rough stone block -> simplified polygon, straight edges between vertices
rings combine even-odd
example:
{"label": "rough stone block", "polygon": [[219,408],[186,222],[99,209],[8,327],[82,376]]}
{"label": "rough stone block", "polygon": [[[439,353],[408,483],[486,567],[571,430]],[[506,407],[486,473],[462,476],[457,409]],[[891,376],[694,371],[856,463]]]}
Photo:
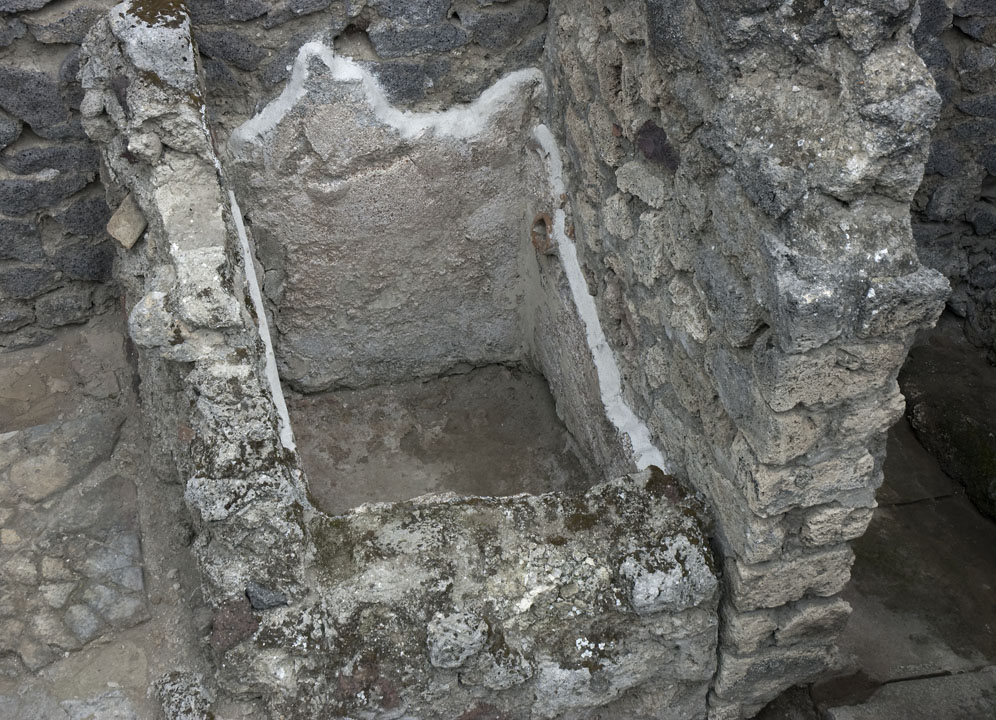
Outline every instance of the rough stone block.
{"label": "rough stone block", "polygon": [[91,26],[106,13],[109,8],[116,4],[114,0],[86,0],[86,4],[71,4],[61,3],[22,17],[35,39],[42,43],[71,44],[80,44]]}
{"label": "rough stone block", "polygon": [[408,0],[368,0],[367,5],[375,9],[381,16],[400,20],[415,25],[426,25],[442,21],[446,18],[451,4],[450,0],[421,0],[415,3]]}
{"label": "rough stone block", "polygon": [[800,538],[803,544],[811,547],[825,545],[838,544],[856,539],[864,534],[873,516],[873,508],[851,508],[839,506],[827,506],[808,511],[804,517],[800,531]]}
{"label": "rough stone block", "polygon": [[114,255],[114,249],[110,242],[95,244],[87,242],[79,242],[62,248],[54,255],[53,260],[54,265],[72,278],[97,282],[103,282],[111,278]]}
{"label": "rough stone block", "polygon": [[756,454],[763,463],[779,465],[803,454],[815,444],[822,430],[823,419],[810,413],[796,410],[785,412],[774,412],[764,399],[750,369],[750,356],[748,351],[734,351],[717,344],[711,348],[707,362],[707,368],[716,382],[717,390],[725,408]]}
{"label": "rough stone block", "polygon": [[42,72],[9,66],[0,66],[0,106],[12,114],[30,125],[35,132],[44,137],[52,136],[47,130],[56,131],[55,137],[61,136],[59,129],[70,121],[70,112],[63,100],[57,84],[53,78]]}
{"label": "rough stone block", "polygon": [[781,351],[773,334],[769,331],[754,344],[752,362],[754,375],[765,399],[774,411],[787,411],[798,405],[832,405],[848,398],[863,394],[882,385],[901,363],[906,351],[905,343],[891,342],[862,344],[846,343],[816,349],[803,354],[787,354]]}
{"label": "rough stone block", "polygon": [[482,8],[468,8],[460,13],[461,23],[470,31],[474,42],[483,47],[493,50],[497,50],[512,45],[546,17],[547,3],[534,0],[522,0],[507,5]]}
{"label": "rough stone block", "polygon": [[20,301],[8,301],[4,300],[0,302],[0,332],[6,333],[15,331],[33,322],[35,316],[31,305]]}
{"label": "rough stone block", "polygon": [[68,174],[74,173],[88,175],[93,178],[99,172],[99,155],[96,147],[91,144],[62,143],[57,145],[37,146],[14,152],[9,152],[0,157],[0,164],[17,174],[23,175],[37,173],[47,170],[53,170]]}
{"label": "rough stone block", "polygon": [[756,301],[745,272],[737,266],[736,260],[703,248],[695,258],[695,283],[701,290],[706,301],[710,317],[733,347],[745,346],[764,323],[766,314]]}
{"label": "rough stone block", "polygon": [[4,48],[10,46],[11,44],[25,35],[27,31],[25,24],[19,18],[13,17],[0,18],[0,48]]}
{"label": "rough stone block", "polygon": [[35,262],[43,260],[45,256],[42,247],[40,235],[36,226],[32,223],[0,218],[0,260],[17,260],[27,262]]}
{"label": "rough stone block", "polygon": [[6,147],[19,137],[21,130],[21,123],[17,120],[1,110],[0,111],[0,150]]}
{"label": "rough stone block", "polygon": [[809,594],[825,597],[839,593],[849,580],[854,554],[849,545],[841,545],[764,563],[749,565],[733,558],[728,558],[726,564],[728,584],[733,605],[740,611],[775,607],[798,600]]}
{"label": "rough stone block", "polygon": [[14,178],[0,181],[0,212],[14,216],[22,216],[43,208],[51,206],[84,188],[90,181],[90,176],[76,173],[60,173],[54,170],[40,172],[36,177],[46,179],[30,179]]}
{"label": "rough stone block", "polygon": [[662,209],[669,195],[663,180],[651,168],[648,164],[642,161],[635,160],[627,163],[616,171],[616,182],[621,191],[634,195],[650,206],[657,209]]}
{"label": "rough stone block", "polygon": [[15,265],[7,267],[0,268],[0,297],[11,299],[26,299],[34,297],[57,286],[59,281],[54,270],[49,268],[24,265]]}
{"label": "rough stone block", "polygon": [[420,63],[403,62],[377,63],[370,64],[370,69],[376,76],[391,102],[411,102],[422,98],[428,88],[432,87],[449,71],[450,65],[449,61],[441,58]]}
{"label": "rough stone block", "polygon": [[111,214],[102,191],[91,194],[85,195],[74,202],[62,212],[57,214],[55,218],[67,231],[75,235],[85,237],[97,237],[104,233]]}
{"label": "rough stone block", "polygon": [[56,290],[41,297],[35,302],[35,312],[38,324],[44,327],[49,328],[85,322],[91,315],[92,304],[90,287],[77,285],[73,285]]}
{"label": "rough stone block", "polygon": [[129,193],[124,199],[121,204],[108,221],[106,227],[107,232],[125,248],[130,250],[142,235],[147,225],[146,219],[141,209],[132,194]]}
{"label": "rough stone block", "polygon": [[445,22],[423,26],[410,26],[399,21],[382,19],[372,23],[368,31],[369,38],[379,56],[389,58],[423,54],[449,52],[470,42],[470,35],[464,28]]}
{"label": "rough stone block", "polygon": [[0,12],[11,13],[24,11],[37,10],[52,2],[54,0],[0,0]]}
{"label": "rough stone block", "polygon": [[786,687],[804,682],[834,666],[837,659],[837,651],[833,645],[818,646],[796,646],[785,648],[772,648],[753,655],[739,656],[728,652],[721,654],[714,689],[718,698],[733,699],[745,703],[763,704],[773,698]]}
{"label": "rough stone block", "polygon": [[741,613],[727,603],[721,609],[723,624],[721,634],[721,644],[735,654],[745,656],[772,647],[786,647],[803,642],[814,644],[831,642],[846,623],[851,611],[850,604],[839,598],[805,600],[774,609]]}
{"label": "rough stone block", "polygon": [[255,70],[266,56],[267,52],[250,41],[243,35],[233,31],[225,30],[206,30],[195,33],[195,39],[199,51],[209,57],[229,63],[239,69],[245,71]]}
{"label": "rough stone block", "polygon": [[236,22],[243,22],[263,16],[271,9],[272,5],[264,0],[188,0],[187,4],[193,21],[198,24]]}
{"label": "rough stone block", "polygon": [[800,464],[784,466],[762,464],[743,435],[736,437],[731,449],[738,484],[752,511],[763,517],[773,517],[796,507],[808,507],[831,502],[843,496],[858,494],[873,495],[875,461],[868,452],[860,449],[855,456],[850,454],[825,460],[810,466]]}

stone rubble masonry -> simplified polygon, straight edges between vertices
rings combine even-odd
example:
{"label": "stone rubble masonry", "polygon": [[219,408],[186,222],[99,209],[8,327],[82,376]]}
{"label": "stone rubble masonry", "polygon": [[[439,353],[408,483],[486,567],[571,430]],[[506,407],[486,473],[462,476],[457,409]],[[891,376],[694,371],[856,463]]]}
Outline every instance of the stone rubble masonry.
{"label": "stone rubble masonry", "polygon": [[116,293],[111,277],[114,251],[104,228],[110,214],[99,179],[99,155],[80,125],[79,103],[83,93],[78,82],[79,46],[89,27],[113,4],[110,0],[72,0],[55,4],[41,0],[10,0],[0,3],[0,352],[34,345],[54,338],[52,329],[63,325],[80,323],[112,306]]}
{"label": "stone rubble masonry", "polygon": [[915,47],[931,73],[943,102],[939,123],[932,135],[925,175],[913,201],[914,232],[921,261],[944,272],[953,288],[947,307],[966,320],[966,332],[973,343],[988,349],[991,360],[996,358],[996,273],[992,260],[996,245],[996,10],[987,2],[920,0],[921,21],[914,34]]}
{"label": "stone rubble masonry", "polygon": [[[196,525],[195,547],[207,600],[214,609],[211,637],[220,692],[239,699],[263,698],[273,717],[359,716],[389,718],[406,709],[414,716],[550,718],[606,711],[625,717],[703,718],[716,663],[720,586],[705,506],[678,481],[655,468],[596,485],[586,493],[474,499],[440,495],[404,503],[364,506],[339,517],[323,516],[308,503],[296,454],[283,443],[264,368],[266,360],[247,295],[235,222],[223,191],[226,181],[207,128],[186,7],[122,3],[89,31],[82,54],[83,125],[101,149],[110,194],[130,194],[148,222],[144,241],[122,256],[119,271],[129,315],[129,334],[138,348],[143,404],[167,474],[175,467]],[[209,705],[211,689],[183,674],[165,677],[158,685],[168,713],[185,704],[176,694],[193,693],[190,705]]]}
{"label": "stone rubble masonry", "polygon": [[[649,422],[679,475],[706,495],[715,513],[725,584],[718,671],[710,698],[711,718],[747,718],[782,690],[832,666],[834,637],[850,609],[834,597],[847,583],[853,555],[846,542],[861,535],[870,520],[884,452],[884,432],[904,409],[895,378],[916,331],[935,322],[949,291],[944,276],[919,264],[908,211],[922,177],[930,133],[942,109],[933,78],[912,48],[913,3],[838,2],[786,5],[728,0],[650,0],[640,3],[553,0],[547,22],[552,115],[568,152],[571,204],[580,257],[635,410]],[[980,119],[983,103],[967,106]]]}

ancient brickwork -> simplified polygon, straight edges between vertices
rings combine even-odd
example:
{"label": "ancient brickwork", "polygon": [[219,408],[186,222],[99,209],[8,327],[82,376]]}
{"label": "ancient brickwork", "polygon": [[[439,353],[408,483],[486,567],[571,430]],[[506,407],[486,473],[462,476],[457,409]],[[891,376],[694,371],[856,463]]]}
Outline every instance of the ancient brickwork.
{"label": "ancient brickwork", "polygon": [[996,269],[993,261],[996,250],[996,66],[996,4],[970,0],[920,0],[921,18],[915,34],[916,48],[932,74],[943,103],[940,119],[932,137],[925,177],[913,201],[914,230],[922,262],[943,271],[953,285],[948,307],[966,319],[965,329],[973,343],[989,349],[991,358],[996,357]]}
{"label": "ancient brickwork", "polygon": [[863,533],[872,515],[884,451],[884,432],[904,408],[895,377],[916,329],[935,320],[949,291],[941,273],[921,267],[913,244],[908,207],[921,178],[928,136],[941,106],[930,76],[911,47],[911,6],[873,2],[740,2],[732,0],[633,3],[562,0],[551,6],[549,59],[555,112],[570,160],[573,221],[583,264],[634,408],[647,419],[678,473],[707,494],[717,515],[726,586],[718,670],[710,705],[716,719],[749,716],[780,690],[824,670],[834,662],[833,637],[848,615],[848,605],[835,597],[848,580],[852,554],[847,542]]}
{"label": "ancient brickwork", "polygon": [[53,338],[56,327],[83,322],[111,305],[117,292],[110,283],[115,249],[104,229],[111,214],[99,181],[99,153],[81,128],[79,108],[83,93],[76,76],[79,69],[80,45],[90,25],[114,3],[109,0],[84,0],[54,3],[49,0],[5,0],[0,3],[0,351],[35,345]]}

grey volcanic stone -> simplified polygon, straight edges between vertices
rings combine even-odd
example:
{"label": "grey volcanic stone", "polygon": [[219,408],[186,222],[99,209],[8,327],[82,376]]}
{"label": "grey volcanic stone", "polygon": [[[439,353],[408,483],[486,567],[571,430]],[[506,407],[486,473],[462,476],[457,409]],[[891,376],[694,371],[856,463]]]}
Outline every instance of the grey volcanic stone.
{"label": "grey volcanic stone", "polygon": [[93,0],[83,5],[61,5],[34,16],[26,17],[25,21],[36,40],[43,43],[68,44],[80,44],[87,32],[96,20],[104,15],[110,7],[115,3],[111,0]]}
{"label": "grey volcanic stone", "polygon": [[450,0],[420,0],[416,3],[409,0],[369,0],[368,5],[376,9],[380,15],[401,20],[414,25],[427,25],[444,19],[450,6]]}
{"label": "grey volcanic stone", "polygon": [[0,66],[0,106],[12,114],[31,125],[32,129],[41,134],[47,129],[55,129],[69,122],[70,113],[59,92],[58,85],[49,75],[37,71],[7,66]]}
{"label": "grey volcanic stone", "polygon": [[232,31],[222,30],[220,31],[205,31],[197,32],[195,37],[199,50],[204,54],[212,58],[225,61],[244,71],[255,70],[266,55],[266,51],[254,44],[242,35]]}
{"label": "grey volcanic stone", "polygon": [[59,173],[53,170],[55,178],[43,180],[14,178],[0,181],[0,213],[16,216],[22,216],[37,210],[48,207],[84,188],[91,181],[89,176],[73,173]]}
{"label": "grey volcanic stone", "polygon": [[26,32],[26,27],[20,19],[16,18],[0,18],[0,48],[7,47],[16,40],[24,36]]}
{"label": "grey volcanic stone", "polygon": [[175,671],[166,674],[154,683],[154,687],[162,708],[166,720],[209,720],[214,717],[211,713],[212,695],[205,683],[204,677],[200,674]]}
{"label": "grey volcanic stone", "polygon": [[99,282],[107,281],[111,276],[114,254],[114,249],[110,242],[104,242],[98,245],[94,245],[86,242],[81,242],[62,249],[54,256],[53,261],[58,268],[74,278]]}
{"label": "grey volcanic stone", "polygon": [[286,80],[290,77],[291,69],[301,46],[311,38],[305,34],[296,34],[283,44],[270,61],[264,66],[261,75],[264,82],[272,85]]}
{"label": "grey volcanic stone", "polygon": [[488,625],[483,619],[472,613],[456,612],[448,614],[437,613],[428,624],[427,637],[430,663],[435,667],[443,669],[457,669],[483,648],[488,638]]}
{"label": "grey volcanic stone", "polygon": [[56,286],[58,282],[54,269],[42,268],[22,265],[4,268],[0,269],[0,296],[13,299],[25,299],[34,297]]}
{"label": "grey volcanic stone", "polygon": [[29,262],[38,261],[44,259],[40,236],[37,229],[33,223],[0,218],[0,260],[17,260]]}
{"label": "grey volcanic stone", "polygon": [[0,109],[0,149],[4,148],[14,141],[20,135],[21,127],[21,123]]}
{"label": "grey volcanic stone", "polygon": [[25,302],[0,300],[0,331],[5,333],[17,330],[34,321],[35,316],[31,306]]}
{"label": "grey volcanic stone", "polygon": [[54,291],[39,298],[35,301],[35,312],[38,324],[43,327],[50,328],[85,322],[90,316],[92,307],[91,288],[87,286],[71,285]]}
{"label": "grey volcanic stone", "polygon": [[13,13],[28,10],[37,10],[52,2],[54,0],[0,0],[0,12]]}
{"label": "grey volcanic stone", "polygon": [[409,26],[399,21],[387,20],[380,20],[372,24],[368,32],[371,41],[378,55],[385,58],[399,57],[429,53],[438,53],[451,51],[470,42],[470,35],[464,28],[445,22],[423,26]]}
{"label": "grey volcanic stone", "polygon": [[262,0],[191,0],[187,3],[193,22],[198,23],[224,23],[228,21],[242,22],[260,17],[268,12],[271,6]]}
{"label": "grey volcanic stone", "polygon": [[48,169],[58,170],[62,173],[81,173],[95,177],[99,170],[99,154],[96,147],[92,143],[80,144],[61,144],[42,147],[33,147],[16,152],[11,152],[0,156],[0,163],[10,170],[21,175],[36,173]]}
{"label": "grey volcanic stone", "polygon": [[470,31],[474,42],[488,49],[499,49],[513,44],[524,36],[528,30],[540,23],[545,18],[547,11],[547,3],[533,0],[522,0],[514,4],[478,9],[469,9],[460,14],[462,24]]}
{"label": "grey volcanic stone", "polygon": [[111,212],[102,193],[86,194],[74,202],[65,210],[54,217],[68,231],[75,235],[86,237],[96,237],[104,234],[108,222],[111,216]]}
{"label": "grey volcanic stone", "polygon": [[451,63],[443,58],[421,63],[398,62],[373,64],[370,68],[377,78],[391,102],[410,102],[422,98],[427,90],[448,72]]}
{"label": "grey volcanic stone", "polygon": [[282,606],[287,604],[287,598],[285,594],[277,590],[272,589],[251,581],[246,588],[246,594],[254,610],[264,610]]}

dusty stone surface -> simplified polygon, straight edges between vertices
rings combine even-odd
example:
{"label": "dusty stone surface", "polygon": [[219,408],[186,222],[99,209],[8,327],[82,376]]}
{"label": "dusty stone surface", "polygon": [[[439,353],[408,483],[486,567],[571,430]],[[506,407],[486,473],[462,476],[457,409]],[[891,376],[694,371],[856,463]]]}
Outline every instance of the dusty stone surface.
{"label": "dusty stone surface", "polygon": [[318,508],[335,515],[364,503],[401,501],[429,493],[453,492],[459,495],[496,496],[584,489],[597,477],[581,456],[579,447],[557,418],[554,402],[542,378],[516,368],[486,367],[461,375],[363,390],[289,397],[289,407],[311,495]]}
{"label": "dusty stone surface", "polygon": [[[236,130],[230,143],[244,204],[263,258],[267,294],[274,304],[275,341],[283,380],[304,391],[367,386],[437,375],[462,364],[479,365],[515,361],[523,354],[523,228],[529,221],[528,199],[536,193],[538,161],[527,147],[536,109],[539,72],[529,73],[492,91],[469,108],[456,108],[422,131],[418,117],[387,117],[385,108],[371,104],[371,81],[363,82],[341,60],[330,69],[318,54],[304,62],[304,93],[271,129],[265,126],[266,114]],[[294,163],[272,161],[294,156]]]}
{"label": "dusty stone surface", "polygon": [[[180,493],[159,483],[149,466],[148,446],[133,398],[133,369],[126,357],[126,343],[122,319],[106,314],[80,327],[58,330],[54,342],[6,354],[0,390],[0,562],[5,580],[0,596],[0,717],[68,720],[96,717],[118,720],[145,720],[157,717],[157,705],[146,691],[158,676],[177,667],[204,669],[199,647],[197,574],[190,559]],[[33,460],[41,473],[29,474],[16,469]]]}
{"label": "dusty stone surface", "polygon": [[989,667],[976,672],[889,684],[880,689],[868,700],[859,706],[840,707],[828,709],[826,717],[830,720],[897,720],[901,718],[915,718],[956,717],[968,720],[981,720],[992,717],[996,710],[996,669]]}

